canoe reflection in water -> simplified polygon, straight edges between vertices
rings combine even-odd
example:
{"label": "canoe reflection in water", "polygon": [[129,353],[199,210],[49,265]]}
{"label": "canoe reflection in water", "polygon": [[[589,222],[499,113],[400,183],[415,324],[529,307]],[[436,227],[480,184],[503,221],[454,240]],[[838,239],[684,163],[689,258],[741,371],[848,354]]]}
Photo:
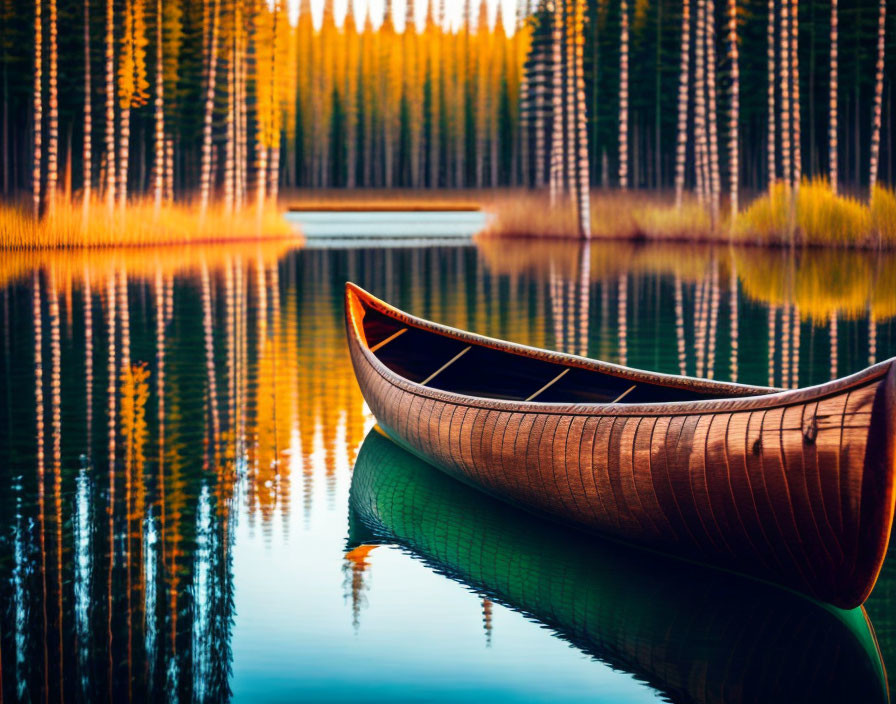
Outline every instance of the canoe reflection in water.
{"label": "canoe reflection in water", "polygon": [[364,441],[353,474],[350,496],[348,551],[375,544],[395,544],[437,571],[501,604],[534,618],[583,651],[648,683],[673,702],[889,702],[886,674],[874,632],[863,607],[845,611],[760,582],[702,568],[580,534],[536,518],[463,485],[392,443],[375,428]]}

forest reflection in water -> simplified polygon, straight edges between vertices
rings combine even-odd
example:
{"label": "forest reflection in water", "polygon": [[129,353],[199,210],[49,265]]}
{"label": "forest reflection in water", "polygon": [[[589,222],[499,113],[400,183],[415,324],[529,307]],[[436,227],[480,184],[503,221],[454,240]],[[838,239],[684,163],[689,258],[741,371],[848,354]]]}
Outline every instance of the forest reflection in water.
{"label": "forest reflection in water", "polygon": [[[349,278],[414,314],[489,335],[661,371],[784,386],[807,385],[852,372],[896,353],[896,258],[855,253],[766,251],[595,244],[588,250],[562,243],[490,241],[475,247],[438,247],[379,250],[297,250],[281,244],[178,250],[6,254],[0,267],[3,397],[0,424],[0,689],[8,700],[139,698],[227,700],[239,665],[232,653],[235,591],[243,576],[233,567],[237,525],[243,522],[264,537],[294,529],[294,515],[307,523],[316,510],[327,516],[327,531],[345,536],[347,506],[337,501],[372,421],[355,383],[343,340],[342,285]],[[896,579],[887,568],[867,608],[886,657],[896,655]],[[345,621],[363,622],[363,600],[356,596],[375,554],[355,545],[346,559],[340,551],[327,564],[347,571]],[[480,608],[489,629],[491,607],[487,594]]]}

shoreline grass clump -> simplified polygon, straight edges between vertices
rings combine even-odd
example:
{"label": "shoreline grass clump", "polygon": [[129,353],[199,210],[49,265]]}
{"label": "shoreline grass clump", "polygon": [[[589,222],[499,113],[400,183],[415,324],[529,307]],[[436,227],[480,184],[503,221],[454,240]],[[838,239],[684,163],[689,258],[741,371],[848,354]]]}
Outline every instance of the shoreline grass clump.
{"label": "shoreline grass clump", "polygon": [[738,240],[745,243],[772,245],[792,245],[870,248],[876,247],[889,248],[896,247],[896,193],[879,186],[874,187],[869,203],[848,195],[835,194],[826,181],[818,179],[801,183],[798,189],[790,189],[783,184],[777,184],[765,195],[756,200],[738,216],[735,226]]}
{"label": "shoreline grass clump", "polygon": [[[726,237],[712,221],[710,214],[693,199],[687,200],[677,209],[670,194],[629,191],[592,191],[590,202],[592,239],[654,240],[665,241],[716,241]],[[488,237],[578,238],[578,222],[574,204],[567,198],[552,208],[549,196],[543,192],[498,193],[485,207],[492,215],[491,223],[479,236]]]}
{"label": "shoreline grass clump", "polygon": [[297,229],[286,221],[274,206],[259,213],[254,207],[228,213],[222,206],[210,206],[203,216],[197,206],[187,203],[165,204],[156,209],[152,198],[131,200],[124,208],[117,206],[110,212],[105,203],[97,200],[85,211],[83,204],[60,199],[53,211],[36,220],[26,205],[0,204],[0,249],[76,248],[192,244],[299,237]]}

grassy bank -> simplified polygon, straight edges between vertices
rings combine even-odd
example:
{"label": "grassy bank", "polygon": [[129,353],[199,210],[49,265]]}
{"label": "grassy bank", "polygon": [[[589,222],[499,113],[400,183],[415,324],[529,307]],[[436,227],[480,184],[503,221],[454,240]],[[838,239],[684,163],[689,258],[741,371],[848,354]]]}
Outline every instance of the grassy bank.
{"label": "grassy bank", "polygon": [[125,209],[115,208],[111,216],[104,202],[92,202],[86,214],[81,203],[71,203],[61,199],[54,211],[37,220],[26,205],[0,204],[0,249],[28,249],[189,244],[294,237],[299,233],[282,218],[279,209],[272,207],[260,214],[252,207],[235,213],[228,213],[219,205],[211,205],[203,218],[197,206],[182,203],[163,205],[157,212],[151,199],[130,201]]}
{"label": "grassy bank", "polygon": [[835,195],[826,182],[817,180],[803,183],[794,192],[779,184],[773,187],[770,192],[753,202],[736,220],[736,234],[739,239],[762,244],[786,245],[791,243],[815,246],[896,248],[896,192],[876,186],[869,202],[845,195]]}
{"label": "grassy bank", "polygon": [[[875,188],[870,203],[849,196],[835,195],[824,181],[811,181],[790,192],[781,184],[754,201],[732,222],[728,213],[722,212],[714,223],[709,213],[690,196],[677,209],[671,194],[633,191],[594,191],[591,196],[591,224],[593,239],[709,242],[730,242],[760,245],[799,245],[868,248],[873,247],[896,248],[896,192],[880,187]],[[567,201],[552,209],[545,192],[496,193],[484,206],[495,216],[481,237],[577,238],[577,221],[572,203]]]}

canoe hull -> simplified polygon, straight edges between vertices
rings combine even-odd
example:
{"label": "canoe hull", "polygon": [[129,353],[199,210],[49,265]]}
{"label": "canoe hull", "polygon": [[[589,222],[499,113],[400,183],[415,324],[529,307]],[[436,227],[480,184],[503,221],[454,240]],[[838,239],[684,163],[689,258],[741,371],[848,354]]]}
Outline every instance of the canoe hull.
{"label": "canoe hull", "polygon": [[588,654],[647,683],[662,693],[664,702],[790,702],[889,702],[884,665],[872,627],[862,607],[846,612],[781,589],[618,545],[544,522],[464,486],[405,452],[373,429],[363,443],[351,478],[349,545],[397,544],[437,572],[534,619]]}
{"label": "canoe hull", "polygon": [[351,358],[364,397],[383,429],[398,443],[458,479],[526,509],[587,530],[779,583],[845,608],[861,605],[872,589],[885,554],[893,515],[893,496],[896,371],[889,363],[825,387],[717,402],[597,405],[523,404],[457,395],[424,388],[395,375],[371,354],[357,323],[359,307],[349,298],[348,335]]}

